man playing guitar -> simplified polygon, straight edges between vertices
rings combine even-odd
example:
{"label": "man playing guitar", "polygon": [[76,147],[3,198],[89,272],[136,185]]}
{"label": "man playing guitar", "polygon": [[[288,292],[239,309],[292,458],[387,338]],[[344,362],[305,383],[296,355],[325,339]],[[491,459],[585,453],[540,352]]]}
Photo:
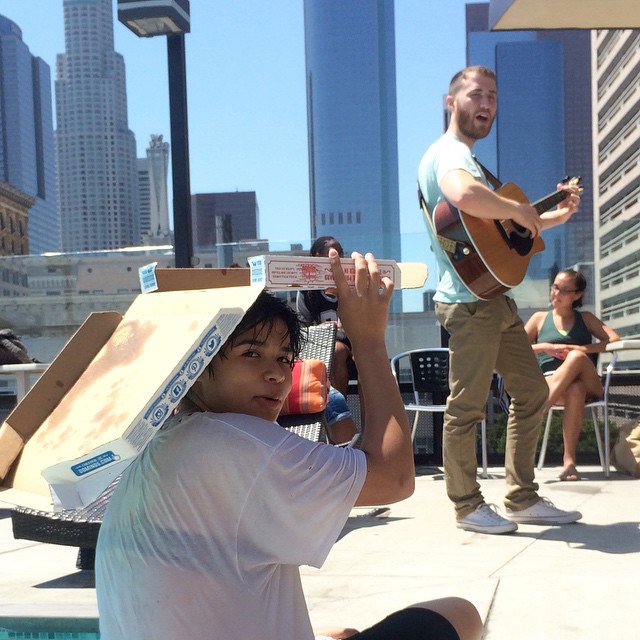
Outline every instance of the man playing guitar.
{"label": "man playing guitar", "polygon": [[[489,188],[484,174],[471,152],[474,142],[489,135],[497,110],[496,74],[488,68],[476,66],[464,69],[453,76],[446,101],[452,117],[446,133],[427,150],[419,166],[418,178],[427,224],[440,272],[440,280],[434,298],[437,318],[450,335],[450,392],[444,423],[443,449],[445,476],[448,496],[454,502],[457,526],[462,529],[486,533],[506,533],[515,531],[518,523],[553,525],[575,522],[582,517],[578,511],[563,511],[538,495],[534,475],[535,449],[548,390],[525,332],[514,301],[506,289],[484,299],[472,292],[453,267],[451,258],[441,246],[430,214],[443,199],[472,218],[512,221],[529,232],[533,239],[543,230],[565,222],[578,210],[580,200],[578,184],[558,184],[566,194],[557,209],[540,214],[533,205],[503,196]],[[506,518],[485,502],[476,478],[475,427],[484,417],[485,406],[494,370],[501,374],[512,400],[508,419],[505,464],[507,491],[505,498]]]}

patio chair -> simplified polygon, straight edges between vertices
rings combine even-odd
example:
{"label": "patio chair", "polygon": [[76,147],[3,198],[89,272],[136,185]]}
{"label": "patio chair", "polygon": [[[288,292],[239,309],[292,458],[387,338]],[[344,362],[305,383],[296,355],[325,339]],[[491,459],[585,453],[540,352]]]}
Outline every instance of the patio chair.
{"label": "patio chair", "polygon": [[[405,403],[405,411],[415,413],[412,427],[412,441],[414,441],[419,419],[421,413],[440,414],[444,415],[449,388],[448,378],[449,370],[449,350],[445,348],[430,348],[406,351],[393,356],[390,362],[392,371],[402,391],[402,382],[410,382],[410,391],[413,397],[413,402]],[[486,420],[482,420],[479,424],[481,431],[482,459],[482,477],[487,477],[487,451]]]}
{"label": "patio chair", "polygon": [[[98,498],[85,508],[65,510],[57,513],[35,510],[24,507],[17,507],[11,511],[14,538],[68,546],[79,546],[79,551],[76,565],[78,569],[93,570],[98,533],[109,500],[119,480],[119,476],[108,486]],[[323,361],[329,375],[333,359],[336,330],[335,324],[326,324],[308,327],[303,338],[303,347],[300,355],[301,359],[318,359]],[[310,414],[301,414],[282,416],[278,419],[279,424],[288,430],[313,441],[327,441],[324,412]]]}
{"label": "patio chair", "polygon": [[[300,359],[316,359],[324,361],[327,373],[330,378],[335,348],[335,343],[337,327],[334,323],[319,324],[306,327],[301,351],[299,355]],[[328,441],[324,411],[313,414],[280,415],[277,422],[286,429],[312,441]]]}

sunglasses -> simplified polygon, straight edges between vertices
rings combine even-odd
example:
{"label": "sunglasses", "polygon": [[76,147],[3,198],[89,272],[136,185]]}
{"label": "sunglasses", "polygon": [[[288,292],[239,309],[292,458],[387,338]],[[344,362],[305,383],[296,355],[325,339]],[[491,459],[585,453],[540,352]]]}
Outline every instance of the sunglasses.
{"label": "sunglasses", "polygon": [[551,286],[551,290],[564,295],[565,294],[573,293],[574,292],[578,292],[578,290],[576,289],[572,289],[562,288],[555,284],[554,284],[552,285]]}

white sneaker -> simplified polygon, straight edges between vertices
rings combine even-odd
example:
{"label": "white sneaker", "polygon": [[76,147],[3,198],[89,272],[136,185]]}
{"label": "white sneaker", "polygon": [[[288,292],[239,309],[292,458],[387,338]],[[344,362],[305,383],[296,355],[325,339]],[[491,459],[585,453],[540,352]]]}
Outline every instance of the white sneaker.
{"label": "white sneaker", "polygon": [[556,508],[551,501],[545,498],[540,498],[540,500],[530,507],[522,510],[515,511],[507,510],[507,517],[514,523],[528,524],[555,525],[574,523],[582,518],[582,514],[577,511],[566,511]]}
{"label": "white sneaker", "polygon": [[456,526],[464,530],[482,533],[495,534],[509,533],[517,530],[517,525],[516,523],[504,518],[499,514],[495,505],[482,503],[471,513],[461,518],[457,519]]}

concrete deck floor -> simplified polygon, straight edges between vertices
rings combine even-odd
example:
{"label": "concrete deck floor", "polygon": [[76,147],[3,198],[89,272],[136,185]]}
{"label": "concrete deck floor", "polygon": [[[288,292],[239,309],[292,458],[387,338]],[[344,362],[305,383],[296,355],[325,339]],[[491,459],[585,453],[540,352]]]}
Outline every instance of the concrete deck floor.
{"label": "concrete deck floor", "polygon": [[[638,569],[640,565],[640,482],[614,471],[608,481],[598,467],[581,467],[581,482],[557,482],[559,467],[548,467],[536,473],[541,493],[563,508],[580,510],[584,514],[581,523],[559,527],[521,525],[516,534],[495,536],[465,532],[455,528],[453,510],[445,494],[441,470],[422,466],[418,471],[415,495],[392,507],[387,517],[372,516],[367,509],[355,509],[323,568],[302,568],[303,582],[314,626],[346,625],[363,628],[394,610],[422,600],[450,595],[467,597],[478,607],[485,621],[485,640],[584,640],[604,638],[640,638],[638,622]],[[93,573],[75,570],[76,549],[13,539],[8,505],[0,503],[0,618],[97,617]],[[504,469],[490,468],[490,478],[481,481],[486,500],[501,505],[504,488]]]}

